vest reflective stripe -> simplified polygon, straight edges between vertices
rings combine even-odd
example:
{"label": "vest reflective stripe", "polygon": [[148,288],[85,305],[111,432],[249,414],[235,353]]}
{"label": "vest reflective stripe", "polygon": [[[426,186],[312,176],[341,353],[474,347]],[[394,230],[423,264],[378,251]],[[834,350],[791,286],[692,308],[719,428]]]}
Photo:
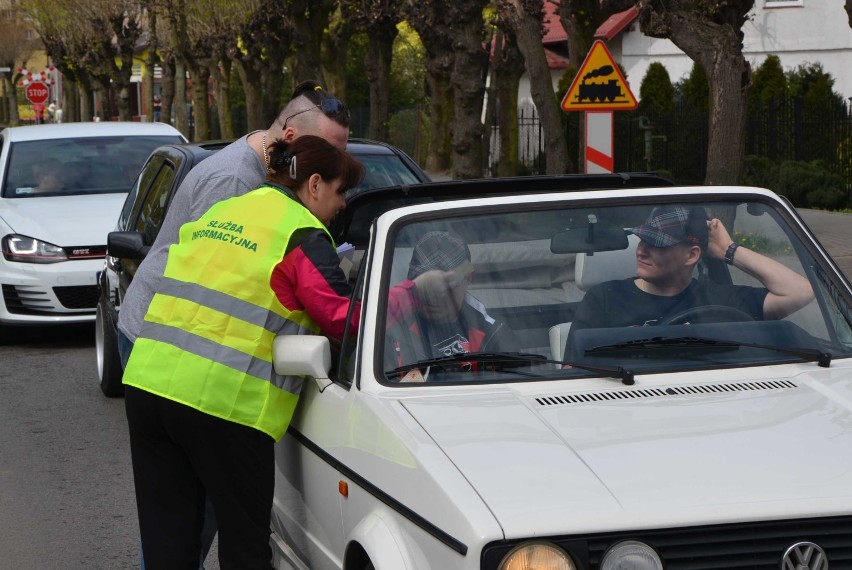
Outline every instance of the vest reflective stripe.
{"label": "vest reflective stripe", "polygon": [[[230,348],[174,327],[149,323],[147,330],[146,338],[176,346],[185,351],[215,362],[257,378],[271,382],[279,388],[294,393],[301,388],[301,378],[292,376],[281,376],[275,373],[272,362],[267,359],[255,357],[238,350]],[[295,329],[282,331],[281,334],[298,334],[297,325],[293,325]]]}
{"label": "vest reflective stripe", "polygon": [[218,203],[200,218],[181,227],[179,242],[170,248],[166,269],[150,305],[124,374],[125,383],[191,406],[206,413],[259,429],[279,440],[286,430],[302,384],[301,378],[276,375],[272,363],[272,342],[276,334],[304,334],[318,331],[317,327],[304,310],[290,311],[281,304],[270,285],[272,270],[281,261],[293,231],[302,228],[326,229],[307,209],[274,188],[263,187],[243,196]]}
{"label": "vest reflective stripe", "polygon": [[133,356],[138,366],[146,371],[145,376],[124,379],[124,383],[186,405],[222,419],[257,429],[269,435],[276,441],[283,437],[298,402],[298,393],[301,388],[301,378],[290,377],[292,392],[280,389],[270,382],[191,353],[177,346],[147,338],[138,338],[134,345]]}
{"label": "vest reflective stripe", "polygon": [[200,305],[231,315],[239,315],[239,319],[273,332],[277,331],[283,326],[286,319],[263,308],[234,297],[194,283],[183,282],[163,276],[158,290],[165,295],[192,301]]}

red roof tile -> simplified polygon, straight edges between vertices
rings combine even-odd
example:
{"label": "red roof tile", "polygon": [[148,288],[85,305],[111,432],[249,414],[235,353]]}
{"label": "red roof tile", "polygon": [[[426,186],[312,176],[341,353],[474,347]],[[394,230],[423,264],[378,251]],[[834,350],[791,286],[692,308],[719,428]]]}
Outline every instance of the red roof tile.
{"label": "red roof tile", "polygon": [[617,13],[609,17],[595,32],[594,37],[599,39],[612,40],[637,18],[638,11],[635,5],[622,12]]}

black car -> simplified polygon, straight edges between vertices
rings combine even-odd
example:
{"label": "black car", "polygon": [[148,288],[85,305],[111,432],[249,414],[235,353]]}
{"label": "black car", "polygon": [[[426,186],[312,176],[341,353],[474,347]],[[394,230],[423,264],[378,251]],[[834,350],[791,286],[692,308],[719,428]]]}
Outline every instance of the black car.
{"label": "black car", "polygon": [[[174,193],[190,170],[196,165],[227,145],[228,141],[194,144],[172,144],[159,147],[149,157],[127,197],[114,232],[109,235],[104,267],[98,278],[99,295],[96,316],[96,349],[98,378],[101,389],[106,396],[118,397],[123,395],[122,372],[117,345],[117,315],[124,295],[139,264],[156,238]],[[362,139],[350,139],[346,150],[364,165],[366,173],[362,185],[347,192],[347,200],[369,189],[429,182],[429,176],[404,152],[389,144]]]}

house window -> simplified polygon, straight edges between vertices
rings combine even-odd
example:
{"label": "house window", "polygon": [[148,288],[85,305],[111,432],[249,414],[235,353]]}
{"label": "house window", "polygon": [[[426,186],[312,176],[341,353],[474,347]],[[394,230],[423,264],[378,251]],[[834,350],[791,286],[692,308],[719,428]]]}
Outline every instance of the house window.
{"label": "house window", "polygon": [[765,0],[764,8],[771,8],[794,7],[800,7],[804,5],[804,0]]}

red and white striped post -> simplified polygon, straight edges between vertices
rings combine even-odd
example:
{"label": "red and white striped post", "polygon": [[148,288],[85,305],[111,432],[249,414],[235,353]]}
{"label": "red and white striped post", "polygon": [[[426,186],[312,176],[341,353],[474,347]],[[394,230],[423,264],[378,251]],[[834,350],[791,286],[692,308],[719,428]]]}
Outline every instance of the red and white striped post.
{"label": "red and white striped post", "polygon": [[612,173],[614,169],[614,158],[613,143],[614,139],[613,126],[613,112],[592,112],[586,111],[585,116],[585,173]]}

